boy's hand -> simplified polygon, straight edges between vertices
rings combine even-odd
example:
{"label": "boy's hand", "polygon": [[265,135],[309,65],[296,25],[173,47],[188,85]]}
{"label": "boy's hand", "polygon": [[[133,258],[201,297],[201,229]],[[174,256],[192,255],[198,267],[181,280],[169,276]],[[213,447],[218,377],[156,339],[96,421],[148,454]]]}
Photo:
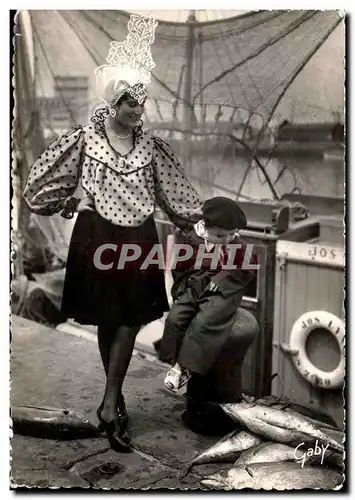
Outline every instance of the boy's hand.
{"label": "boy's hand", "polygon": [[210,282],[209,289],[211,292],[215,292],[218,291],[218,286],[211,280]]}

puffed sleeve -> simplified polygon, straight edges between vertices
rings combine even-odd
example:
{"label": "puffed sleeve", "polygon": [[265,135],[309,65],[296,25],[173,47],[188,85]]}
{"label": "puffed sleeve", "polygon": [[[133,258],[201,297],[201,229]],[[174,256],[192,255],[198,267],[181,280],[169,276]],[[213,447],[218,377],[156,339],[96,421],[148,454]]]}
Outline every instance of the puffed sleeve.
{"label": "puffed sleeve", "polygon": [[153,164],[155,180],[155,190],[156,200],[160,207],[177,226],[183,228],[200,220],[202,216],[201,210],[202,206],[202,200],[190,183],[181,164],[169,145],[159,137],[153,136],[154,150],[154,159]]}
{"label": "puffed sleeve", "polygon": [[76,126],[71,129],[65,134],[53,142],[34,163],[30,170],[23,196],[31,211],[40,215],[51,215],[58,212],[64,208],[66,200],[74,193],[78,185],[81,173],[81,168],[84,152],[84,132],[82,126]]}

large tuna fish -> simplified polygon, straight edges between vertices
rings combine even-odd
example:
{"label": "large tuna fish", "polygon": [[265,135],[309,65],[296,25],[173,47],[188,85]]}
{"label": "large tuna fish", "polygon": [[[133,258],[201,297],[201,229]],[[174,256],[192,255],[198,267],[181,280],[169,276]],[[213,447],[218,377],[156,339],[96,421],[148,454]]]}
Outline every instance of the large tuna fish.
{"label": "large tuna fish", "polygon": [[336,468],[342,471],[344,470],[344,457],[342,453],[336,453],[330,450],[325,446],[320,446],[316,439],[316,448],[312,448],[312,452],[304,445],[298,448],[292,447],[281,443],[265,442],[251,448],[242,453],[235,462],[234,466],[245,466],[252,463],[269,463],[287,461],[293,461],[303,465],[305,464],[312,465],[328,465],[333,468]]}
{"label": "large tuna fish", "polygon": [[338,452],[344,452],[344,446],[333,438],[330,434],[315,425],[301,415],[296,413],[288,413],[279,409],[251,403],[228,403],[220,405],[225,412],[233,419],[251,432],[267,440],[296,446],[303,442],[310,442],[317,439],[321,442],[328,445],[329,449]]}
{"label": "large tuna fish", "polygon": [[323,466],[306,466],[302,468],[299,464],[291,462],[277,462],[279,463],[261,464],[251,464],[245,467],[236,467],[216,473],[212,474],[201,481],[201,484],[207,488],[219,490],[238,490],[248,488],[256,490],[262,489],[265,490],[297,490],[309,488],[314,489],[331,490],[341,486],[343,479],[343,475],[336,471],[327,468]]}
{"label": "large tuna fish", "polygon": [[183,474],[180,479],[187,475],[192,467],[195,465],[219,462],[234,462],[241,452],[249,449],[262,442],[261,438],[243,430],[241,431],[240,429],[233,431],[225,436],[215,444],[203,452],[192,460]]}
{"label": "large tuna fish", "polygon": [[99,436],[100,432],[97,427],[80,414],[71,410],[31,406],[11,406],[11,415],[13,432],[15,433],[37,437],[66,440],[67,439],[76,439]]}
{"label": "large tuna fish", "polygon": [[295,412],[316,421],[320,427],[327,427],[337,429],[336,423],[331,416],[325,413],[319,408],[312,405],[305,406],[284,396],[267,396],[262,398],[256,399],[251,397],[243,398],[246,402],[260,404],[277,408],[286,411]]}
{"label": "large tuna fish", "polygon": [[270,463],[286,461],[296,461],[295,452],[295,448],[281,443],[265,442],[267,443],[262,443],[249,449],[242,453],[235,463],[235,466],[244,466],[248,464],[255,463]]}
{"label": "large tuna fish", "polygon": [[241,452],[250,448],[262,442],[261,438],[245,431],[236,430],[224,437],[215,444],[196,457],[191,463],[191,466],[199,464],[220,462],[223,461],[229,461],[233,462]]}

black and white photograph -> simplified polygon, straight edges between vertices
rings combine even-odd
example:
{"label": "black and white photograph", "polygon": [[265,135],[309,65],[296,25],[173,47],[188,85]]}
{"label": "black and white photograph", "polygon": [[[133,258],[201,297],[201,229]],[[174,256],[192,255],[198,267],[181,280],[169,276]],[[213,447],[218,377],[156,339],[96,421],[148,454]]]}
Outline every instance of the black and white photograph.
{"label": "black and white photograph", "polygon": [[123,9],[23,9],[10,11],[11,93],[11,271],[10,300],[9,489],[13,491],[80,491],[193,492],[321,490],[345,491],[347,479],[345,388],[346,364],[346,144],[345,69],[347,14],[341,10],[270,9],[246,10],[208,9],[131,10]]}

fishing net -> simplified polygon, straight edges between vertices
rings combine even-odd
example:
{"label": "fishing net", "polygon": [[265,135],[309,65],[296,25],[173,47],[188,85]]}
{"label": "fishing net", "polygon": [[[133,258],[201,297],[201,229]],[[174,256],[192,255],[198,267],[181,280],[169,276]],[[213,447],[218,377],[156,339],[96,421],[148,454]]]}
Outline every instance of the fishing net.
{"label": "fishing net", "polygon": [[[258,198],[279,198],[281,194],[275,186],[281,170],[268,164],[277,142],[270,121],[286,91],[310,59],[343,19],[337,11],[260,11],[217,21],[177,23],[160,21],[152,51],[155,64],[144,116],[145,126],[168,140],[184,164],[193,184],[205,197],[221,194],[237,198],[255,198],[252,186],[259,185]],[[13,139],[16,186],[15,199],[18,204],[31,165],[47,145],[75,124],[87,123],[98,103],[95,93],[94,69],[106,61],[110,41],[125,39],[129,12],[114,10],[34,10],[29,12],[31,34],[15,39],[16,128]],[[59,262],[63,257],[63,236],[69,222],[37,216],[35,221],[42,235],[33,251],[38,253],[38,246],[49,248]],[[25,235],[30,221],[25,207],[20,203],[19,227]],[[18,33],[25,33],[25,23],[20,14],[16,28]],[[260,148],[264,148],[262,161],[259,154]],[[297,187],[291,184],[289,192]],[[53,270],[51,260],[47,265]]]}
{"label": "fishing net", "polygon": [[[227,105],[259,114],[266,125],[285,91],[293,80],[342,19],[338,11],[259,11],[232,18],[202,23],[171,23],[160,21],[156,33],[156,38],[152,51],[156,66],[153,71],[153,81],[149,93],[151,99],[163,102],[158,108],[155,102],[147,107],[147,114],[156,115],[155,119],[169,124],[173,115],[181,121],[187,74],[186,61],[188,49],[192,64],[192,79],[188,95],[192,105],[194,118],[198,122],[214,117],[218,105]],[[53,90],[55,77],[60,75],[81,76],[89,79],[89,99],[94,99],[93,71],[96,66],[103,64],[107,56],[109,41],[125,39],[129,14],[121,11],[38,11],[30,11],[35,40],[34,51],[37,63],[36,69],[38,94],[42,86],[44,91]],[[75,122],[78,109],[63,96],[63,105],[68,104],[67,112]],[[233,118],[237,122],[239,114]],[[189,39],[190,49],[186,48]]]}
{"label": "fishing net", "polygon": [[[265,176],[253,159],[262,141],[267,141],[269,150],[263,163],[266,168],[276,141],[268,125],[287,89],[313,55],[342,20],[338,11],[274,11],[253,12],[217,21],[177,23],[160,21],[152,51],[156,65],[144,116],[146,128],[158,131],[172,141],[177,153],[183,156],[185,165],[199,187],[214,182],[218,166],[203,168],[198,157],[200,151],[214,151],[220,157],[241,149],[248,157],[249,170],[254,167],[261,178]],[[32,106],[38,109],[45,143],[51,142],[57,135],[70,126],[87,121],[98,103],[95,93],[94,69],[105,62],[110,41],[125,39],[129,14],[123,11],[103,10],[80,11],[74,10],[51,11],[37,10],[29,12],[33,34],[34,86],[35,101]],[[242,178],[234,193],[241,196],[244,185]],[[270,197],[277,197],[277,193],[268,187]],[[221,142],[221,133],[227,137]],[[223,181],[224,188],[230,184]]]}

